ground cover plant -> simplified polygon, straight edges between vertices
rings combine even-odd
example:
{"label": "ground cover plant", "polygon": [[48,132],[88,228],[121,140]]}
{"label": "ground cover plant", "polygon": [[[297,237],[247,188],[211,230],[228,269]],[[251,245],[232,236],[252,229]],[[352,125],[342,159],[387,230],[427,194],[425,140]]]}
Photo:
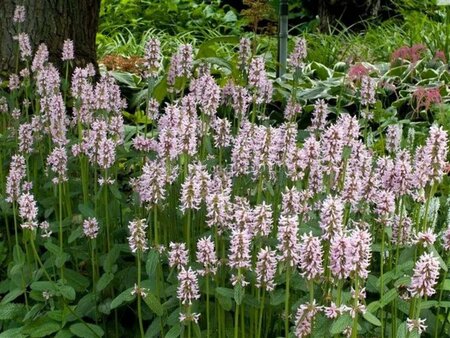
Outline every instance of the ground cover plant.
{"label": "ground cover plant", "polygon": [[278,79],[266,64],[273,64],[269,53],[260,54],[252,39],[228,40],[237,52],[228,59],[209,57],[204,51],[222,40],[198,47],[181,43],[173,55],[161,54],[161,41],[151,36],[146,40],[144,61],[138,73],[98,72],[93,65],[75,68],[73,43],[68,39],[61,48],[62,72],[50,62],[45,42],[33,52],[26,33],[19,30],[27,9],[18,6],[14,18],[18,28],[16,69],[0,87],[0,195],[1,220],[0,257],[0,337],[406,337],[434,337],[450,335],[450,279],[448,275],[450,241],[448,171],[448,85],[450,81],[445,54],[420,44],[399,47],[385,62],[325,65],[307,58],[307,41],[302,37],[295,37],[289,60],[289,73]]}

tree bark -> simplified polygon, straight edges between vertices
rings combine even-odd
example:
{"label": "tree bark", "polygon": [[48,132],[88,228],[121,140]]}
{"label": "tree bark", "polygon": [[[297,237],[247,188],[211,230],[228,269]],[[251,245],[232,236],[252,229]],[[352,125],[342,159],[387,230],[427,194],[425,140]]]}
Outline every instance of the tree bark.
{"label": "tree bark", "polygon": [[12,72],[14,68],[17,47],[17,42],[12,39],[18,32],[18,25],[13,23],[13,16],[16,5],[24,5],[26,10],[26,21],[20,24],[20,31],[29,33],[33,54],[40,43],[45,43],[49,50],[50,60],[57,65],[61,65],[61,56],[64,39],[70,39],[74,40],[75,65],[84,65],[90,62],[96,65],[96,36],[101,0],[0,0],[0,71]]}
{"label": "tree bark", "polygon": [[339,22],[346,26],[350,26],[365,19],[378,16],[383,1],[387,3],[390,1],[382,0],[318,0],[318,13],[320,21],[319,28],[322,32],[329,32],[331,28]]}

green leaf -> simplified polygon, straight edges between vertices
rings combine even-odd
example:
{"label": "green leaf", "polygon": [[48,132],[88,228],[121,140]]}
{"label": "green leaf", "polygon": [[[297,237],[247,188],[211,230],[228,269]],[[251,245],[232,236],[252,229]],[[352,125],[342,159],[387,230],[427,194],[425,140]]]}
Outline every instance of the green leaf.
{"label": "green leaf", "polygon": [[13,259],[15,263],[20,264],[24,264],[25,262],[25,255],[23,251],[20,246],[14,246],[13,251]]}
{"label": "green leaf", "polygon": [[441,268],[442,269],[447,272],[448,270],[446,263],[444,261],[435,248],[434,245],[431,245],[430,248],[430,250],[438,260]]}
{"label": "green leaf", "polygon": [[159,261],[159,253],[155,250],[151,250],[148,254],[146,264],[146,272],[149,276],[150,277],[154,276],[156,273],[156,269],[158,265]]}
{"label": "green leaf", "polygon": [[223,18],[223,19],[225,23],[229,23],[236,22],[237,21],[237,17],[235,13],[231,10],[229,10],[225,15]]}
{"label": "green leaf", "polygon": [[276,290],[270,294],[270,305],[275,306],[282,304],[285,300],[285,294],[284,290]]}
{"label": "green leaf", "polygon": [[1,333],[0,334],[0,338],[20,338],[27,337],[22,334],[21,335],[22,327],[18,327],[20,328],[15,328],[7,330]]}
{"label": "green leaf", "polygon": [[55,262],[55,266],[58,268],[60,268],[64,266],[65,262],[66,262],[70,259],[70,255],[67,253],[65,253],[63,252],[56,257]]}
{"label": "green leaf", "polygon": [[89,293],[80,299],[76,307],[75,312],[78,316],[82,317],[87,315],[96,308],[96,303],[95,299],[96,299],[95,295],[93,293]]}
{"label": "green leaf", "polygon": [[442,288],[444,289],[442,290],[450,291],[450,279],[445,279],[442,284],[443,284]]}
{"label": "green leaf", "polygon": [[343,314],[343,315],[336,319],[331,326],[330,330],[330,334],[332,335],[336,335],[344,331],[346,327],[350,326],[352,323],[352,319],[350,315],[348,314]]}
{"label": "green leaf", "polygon": [[395,287],[404,286],[409,286],[411,282],[411,277],[409,276],[404,276],[397,279],[394,284]]}
{"label": "green leaf", "polygon": [[219,287],[215,289],[216,295],[217,300],[218,298],[219,303],[225,311],[230,311],[232,308],[232,299],[234,295],[232,289],[225,288],[221,287]]}
{"label": "green leaf", "polygon": [[372,324],[376,326],[381,326],[381,321],[374,315],[368,311],[367,311],[363,314],[363,318],[365,319]]}
{"label": "green leaf", "polygon": [[111,282],[114,278],[114,274],[110,272],[107,272],[103,274],[97,282],[96,286],[96,290],[99,292],[106,288]]}
{"label": "green leaf", "polygon": [[434,307],[438,304],[438,301],[436,300],[429,300],[427,301],[422,301],[420,304],[420,309],[426,309]]}
{"label": "green leaf", "polygon": [[59,331],[54,338],[72,338],[73,336],[73,334],[69,331],[71,330],[65,329],[60,331]]}
{"label": "green leaf", "polygon": [[82,215],[86,218],[94,218],[95,216],[95,211],[87,204],[79,204],[78,207],[78,209]]}
{"label": "green leaf", "polygon": [[181,332],[181,328],[180,324],[176,324],[166,333],[165,338],[176,338],[180,336]]}
{"label": "green leaf", "polygon": [[33,282],[30,286],[31,289],[39,292],[48,291],[50,291],[54,293],[58,292],[58,287],[56,283],[49,281],[36,281],[38,282]]}
{"label": "green leaf", "polygon": [[131,294],[132,290],[132,288],[128,288],[130,289],[127,289],[121,293],[113,300],[112,301],[110,305],[110,309],[113,309],[118,307],[124,303],[127,302],[129,302],[135,299],[135,295],[133,295]]}
{"label": "green leaf", "polygon": [[103,330],[100,326],[92,324],[82,323],[77,323],[70,326],[70,332],[78,337],[85,338],[94,338],[101,337],[105,334]]}
{"label": "green leaf", "polygon": [[83,229],[80,227],[78,227],[72,231],[68,239],[68,242],[69,244],[73,242],[77,239],[81,237],[83,234]]}
{"label": "green leaf", "polygon": [[46,241],[44,245],[45,248],[51,253],[56,256],[60,255],[61,251],[59,247],[59,246],[56,245],[48,241]]}
{"label": "green leaf", "polygon": [[397,290],[395,289],[391,289],[383,295],[383,296],[380,300],[381,306],[383,307],[387,305],[397,297]]}
{"label": "green leaf", "polygon": [[198,323],[193,323],[193,327],[194,335],[195,338],[201,338],[201,331],[199,326]]}
{"label": "green leaf", "polygon": [[31,337],[44,337],[56,332],[61,329],[61,324],[46,317],[41,317],[25,326],[21,333],[27,334]]}
{"label": "green leaf", "polygon": [[372,302],[368,305],[367,306],[366,310],[368,311],[366,312],[370,312],[373,313],[377,311],[380,307],[380,302],[378,301],[374,301]]}
{"label": "green leaf", "polygon": [[64,276],[66,280],[68,285],[72,286],[77,292],[82,292],[86,290],[90,283],[89,279],[81,274],[71,269],[65,268],[64,271]]}
{"label": "green leaf", "polygon": [[105,272],[109,272],[112,273],[113,271],[113,267],[116,263],[116,262],[120,255],[120,248],[118,245],[114,245],[108,253],[105,259],[103,266]]}
{"label": "green leaf", "polygon": [[5,304],[0,304],[0,320],[9,320],[14,319],[14,318],[23,314],[24,306],[23,304],[12,303],[9,303]]}
{"label": "green leaf", "polygon": [[121,200],[122,198],[122,194],[118,188],[116,184],[111,184],[113,185],[109,185],[109,189],[111,192],[113,196],[116,200]]}
{"label": "green leaf", "polygon": [[241,304],[244,297],[245,290],[244,289],[240,283],[237,283],[234,288],[234,299],[237,305],[239,305]]}
{"label": "green leaf", "polygon": [[313,61],[310,65],[311,71],[312,69],[320,80],[325,80],[331,77],[332,77],[332,70],[323,65],[323,64]]}
{"label": "green leaf", "polygon": [[11,291],[4,296],[1,302],[1,304],[4,304],[9,303],[15,299],[19,296],[23,294],[24,291],[20,289],[15,289]]}
{"label": "green leaf", "polygon": [[66,299],[71,300],[75,300],[76,296],[76,292],[75,292],[74,288],[68,285],[64,285],[60,287],[59,290],[62,296]]}
{"label": "green leaf", "polygon": [[163,315],[164,310],[159,300],[156,296],[149,292],[148,291],[147,297],[144,298],[145,303],[146,303],[151,310],[159,317]]}
{"label": "green leaf", "polygon": [[407,336],[407,329],[406,322],[402,322],[398,327],[397,330],[396,338],[406,338]]}

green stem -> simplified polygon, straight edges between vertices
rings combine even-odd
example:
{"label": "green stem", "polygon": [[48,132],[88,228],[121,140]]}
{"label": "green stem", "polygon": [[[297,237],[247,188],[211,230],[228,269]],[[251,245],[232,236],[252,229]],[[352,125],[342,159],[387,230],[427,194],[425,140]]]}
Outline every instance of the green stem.
{"label": "green stem", "polygon": [[285,337],[288,338],[289,336],[289,306],[290,286],[290,271],[291,269],[289,265],[288,265],[286,269],[286,281],[285,300],[285,306],[284,310],[285,314]]}
{"label": "green stem", "polygon": [[257,337],[261,337],[262,329],[262,324],[264,311],[265,299],[265,289],[263,289],[262,294],[260,309],[259,313],[259,317],[257,333]]}
{"label": "green stem", "polygon": [[[64,251],[63,250],[63,223],[62,208],[63,210],[62,201],[62,183],[58,183],[58,187],[59,207],[59,241],[60,251],[61,255]],[[60,275],[62,280],[64,280],[64,263],[61,267]]]}
{"label": "green stem", "polygon": [[141,299],[141,253],[139,249],[137,252],[137,258],[138,280],[137,284],[138,290],[137,297],[138,297],[137,301],[138,305],[138,316],[139,326],[141,337],[142,338],[144,337],[144,331],[142,318]]}
{"label": "green stem", "polygon": [[104,202],[105,214],[105,218],[107,237],[107,248],[108,252],[109,252],[111,248],[110,235],[109,213],[108,196],[108,187],[106,182],[108,173],[107,169],[105,169],[104,174],[104,179],[105,181],[103,186],[104,194]]}
{"label": "green stem", "polygon": [[[385,232],[383,224],[382,225],[381,243],[380,262],[380,299],[383,299],[384,293],[384,254],[385,236]],[[381,330],[381,338],[384,338],[384,311],[382,306],[380,310]]]}
{"label": "green stem", "polygon": [[210,306],[209,287],[209,277],[207,274],[206,279],[206,303],[207,321],[207,337],[210,337]]}
{"label": "green stem", "polygon": [[35,241],[34,234],[32,233],[31,232],[30,241],[32,249],[35,259],[43,270],[44,274],[49,281],[52,281],[51,277],[50,277],[45,268],[37,252],[34,241]]}
{"label": "green stem", "polygon": [[358,319],[357,308],[359,300],[359,287],[358,278],[359,277],[355,276],[355,285],[354,302],[355,314],[353,320],[352,329],[352,333],[351,337],[353,338],[357,338],[358,324]]}

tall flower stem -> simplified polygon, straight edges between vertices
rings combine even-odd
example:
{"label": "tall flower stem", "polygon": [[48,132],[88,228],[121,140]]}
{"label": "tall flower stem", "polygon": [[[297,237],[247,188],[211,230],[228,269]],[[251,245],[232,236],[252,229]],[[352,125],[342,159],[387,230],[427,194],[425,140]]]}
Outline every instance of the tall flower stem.
{"label": "tall flower stem", "polygon": [[285,299],[285,306],[284,310],[285,314],[285,337],[288,338],[289,336],[289,306],[290,286],[290,279],[291,269],[289,265],[286,268],[286,280]]}
{"label": "tall flower stem", "polygon": [[[437,310],[435,322],[435,331],[434,338],[438,338],[439,318],[441,306],[441,303],[443,295],[444,290],[443,287],[443,283],[439,291],[439,296],[437,306]],[[442,281],[444,282],[446,280],[448,273],[448,271],[445,271],[444,274]],[[449,259],[447,259],[447,267],[449,264]]]}
{"label": "tall flower stem", "polygon": [[[384,293],[384,257],[385,237],[385,232],[383,224],[382,227],[381,231],[382,231],[381,238],[381,242],[380,263],[380,299],[383,299]],[[381,331],[381,338],[384,338],[384,311],[382,307],[381,307],[380,311]]]}
{"label": "tall flower stem", "polygon": [[138,273],[137,278],[138,276],[137,287],[138,291],[137,294],[138,316],[139,326],[141,338],[143,338],[145,334],[144,333],[141,304],[142,299],[141,286],[141,253],[139,249],[137,252],[137,265]]}
{"label": "tall flower stem", "polygon": [[360,293],[359,286],[358,278],[356,275],[354,283],[355,287],[354,298],[354,304],[355,312],[353,320],[352,328],[352,332],[351,337],[353,338],[357,338],[358,324],[358,317],[357,310],[359,299],[359,291]]}
{"label": "tall flower stem", "polygon": [[108,252],[110,251],[111,247],[110,233],[109,214],[108,195],[108,187],[106,182],[108,173],[107,169],[105,169],[104,174],[104,179],[105,181],[103,186],[104,194],[104,200],[105,216],[105,220],[107,236],[107,248]]}
{"label": "tall flower stem", "polygon": [[207,321],[207,337],[210,337],[211,332],[210,329],[210,297],[209,293],[210,289],[209,284],[209,277],[210,276],[206,275],[206,303]]}
{"label": "tall flower stem", "polygon": [[[63,211],[62,200],[62,183],[58,183],[58,187],[59,207],[59,231],[58,236],[59,234],[59,240],[60,252],[62,255],[63,251],[63,215],[62,209]],[[63,264],[60,269],[60,276],[63,281],[64,278],[64,264]]]}
{"label": "tall flower stem", "polygon": [[260,306],[259,317],[257,333],[257,337],[261,337],[262,329],[262,324],[264,311],[265,299],[265,289],[263,289],[262,294],[261,302]]}
{"label": "tall flower stem", "polygon": [[95,249],[95,245],[96,243],[94,238],[89,244],[90,247],[92,275],[92,290],[94,297],[95,308],[96,316],[95,320],[97,324],[98,315],[97,306],[97,301],[96,280],[96,260]]}
{"label": "tall flower stem", "polygon": [[[236,305],[234,322],[234,338],[238,338],[239,336],[239,314],[240,306],[237,302]],[[240,280],[241,275],[241,271],[239,267],[238,270],[238,275],[237,280]]]}

